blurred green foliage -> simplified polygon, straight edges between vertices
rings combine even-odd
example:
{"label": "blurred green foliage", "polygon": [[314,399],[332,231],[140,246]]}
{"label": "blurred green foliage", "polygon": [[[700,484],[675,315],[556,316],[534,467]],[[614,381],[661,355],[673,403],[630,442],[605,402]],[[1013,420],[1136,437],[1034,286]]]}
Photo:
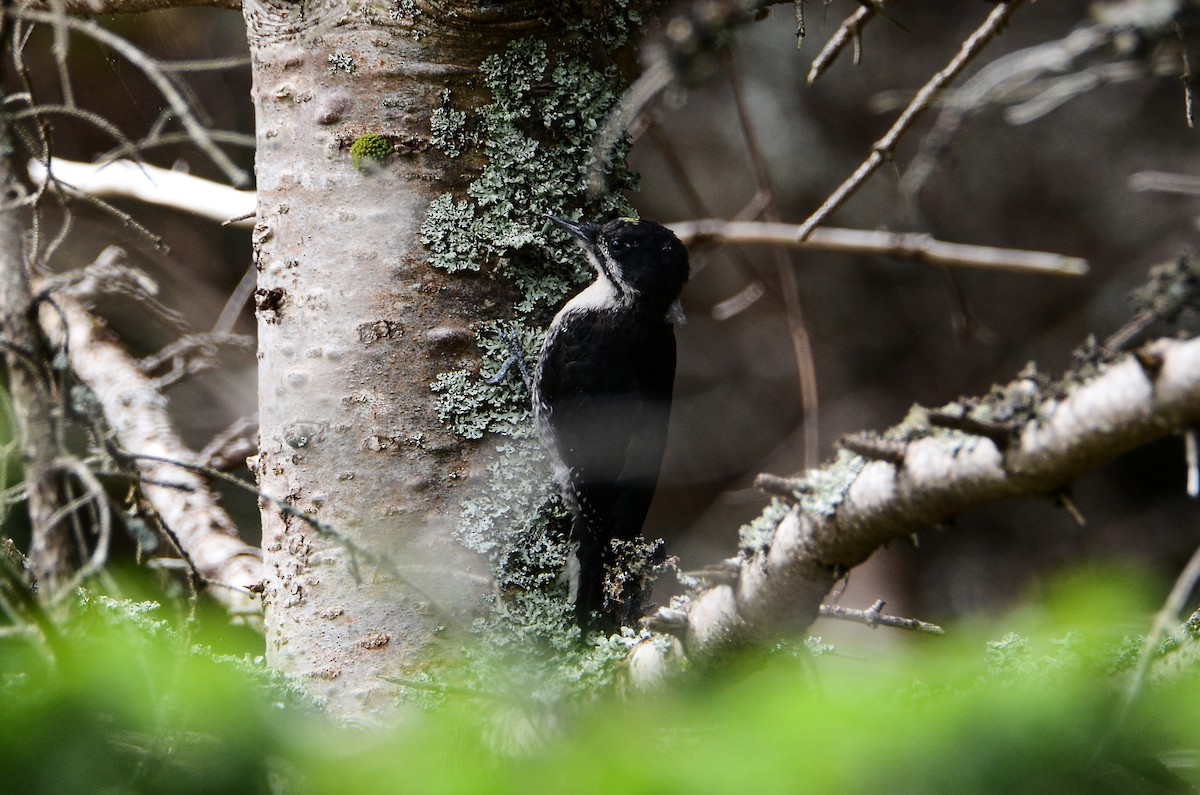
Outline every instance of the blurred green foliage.
{"label": "blurred green foliage", "polygon": [[19,634],[0,638],[0,791],[15,793],[479,793],[796,793],[1150,792],[1192,790],[1199,784],[1200,690],[1195,676],[1155,682],[1120,720],[1125,678],[1141,643],[1132,634],[1154,609],[1150,588],[1132,576],[1090,571],[1068,579],[986,631],[958,626],[945,637],[913,636],[875,659],[850,658],[835,651],[814,656],[795,645],[707,665],[656,693],[615,692],[574,711],[544,709],[498,685],[495,692],[462,693],[449,686],[438,707],[409,713],[399,729],[336,726],[253,658],[224,656],[190,624],[171,626],[153,604],[84,596],[59,635],[47,644]]}

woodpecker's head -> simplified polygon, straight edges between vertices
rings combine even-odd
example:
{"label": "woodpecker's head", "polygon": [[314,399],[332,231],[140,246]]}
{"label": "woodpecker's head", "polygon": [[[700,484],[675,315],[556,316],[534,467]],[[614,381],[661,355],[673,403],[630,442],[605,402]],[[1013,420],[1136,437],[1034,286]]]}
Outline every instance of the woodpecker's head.
{"label": "woodpecker's head", "polygon": [[599,278],[607,280],[613,287],[620,303],[656,312],[665,311],[678,299],[689,274],[688,254],[686,249],[672,231],[654,222],[629,218],[619,218],[602,225],[593,223],[578,223],[554,216],[546,216],[553,222],[573,235],[585,250]]}

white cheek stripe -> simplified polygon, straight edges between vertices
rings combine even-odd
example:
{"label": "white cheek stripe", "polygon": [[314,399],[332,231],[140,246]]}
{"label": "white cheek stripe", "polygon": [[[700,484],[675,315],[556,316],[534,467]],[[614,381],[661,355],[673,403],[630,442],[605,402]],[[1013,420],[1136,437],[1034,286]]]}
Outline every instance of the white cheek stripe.
{"label": "white cheek stripe", "polygon": [[611,254],[605,246],[599,245],[599,255],[603,257],[605,267],[601,269],[595,259],[596,253],[589,252],[593,267],[600,273],[602,277],[606,276],[615,282],[619,294],[623,296],[623,303],[627,303],[632,292],[630,287],[621,277],[621,271],[617,266]]}
{"label": "white cheek stripe", "polygon": [[615,287],[607,278],[601,275],[586,288],[567,302],[560,311],[560,316],[570,312],[594,310],[609,310],[618,308],[621,302]]}

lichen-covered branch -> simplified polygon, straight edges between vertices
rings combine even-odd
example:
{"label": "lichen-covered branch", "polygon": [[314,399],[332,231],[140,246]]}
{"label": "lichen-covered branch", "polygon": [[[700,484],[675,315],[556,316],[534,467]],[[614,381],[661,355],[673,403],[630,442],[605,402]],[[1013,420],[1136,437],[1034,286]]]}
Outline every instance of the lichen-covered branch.
{"label": "lichen-covered branch", "polygon": [[[737,559],[737,581],[711,586],[688,601],[649,619],[683,641],[682,645],[647,640],[632,651],[631,670],[635,677],[652,680],[674,654],[709,654],[736,643],[762,639],[780,631],[803,629],[816,617],[822,600],[840,576],[890,541],[910,535],[968,509],[1018,495],[1054,495],[1084,473],[1132,449],[1200,423],[1200,340],[1159,339],[1108,364],[1091,364],[1091,372],[1049,387],[1032,377],[1021,378],[986,400],[961,402],[936,413],[916,408],[904,422],[880,435],[877,447],[889,454],[867,458],[843,449],[833,463],[788,481],[791,505],[779,502],[759,541]],[[974,433],[973,426],[1007,429],[1007,435]],[[966,423],[948,423],[936,418],[952,415],[968,418]]]}
{"label": "lichen-covered branch", "polygon": [[[54,307],[44,306],[39,319],[50,338],[65,342],[72,370],[96,397],[115,436],[124,450],[143,456],[188,462],[196,458],[177,435],[165,407],[165,400],[134,360],[104,332],[97,319],[77,300],[61,293],[54,296]],[[232,612],[257,616],[260,609],[247,588],[263,580],[261,552],[239,539],[237,529],[201,476],[163,461],[139,458],[137,465],[143,480],[142,491],[200,576],[213,587],[210,593]]]}

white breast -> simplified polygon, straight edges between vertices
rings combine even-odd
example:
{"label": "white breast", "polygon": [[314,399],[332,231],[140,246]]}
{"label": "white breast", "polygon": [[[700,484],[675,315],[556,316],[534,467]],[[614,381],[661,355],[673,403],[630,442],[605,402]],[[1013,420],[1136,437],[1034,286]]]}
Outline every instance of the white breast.
{"label": "white breast", "polygon": [[556,317],[554,325],[564,316],[572,312],[594,310],[615,309],[619,307],[621,303],[620,298],[613,284],[606,277],[600,277],[564,305]]}

